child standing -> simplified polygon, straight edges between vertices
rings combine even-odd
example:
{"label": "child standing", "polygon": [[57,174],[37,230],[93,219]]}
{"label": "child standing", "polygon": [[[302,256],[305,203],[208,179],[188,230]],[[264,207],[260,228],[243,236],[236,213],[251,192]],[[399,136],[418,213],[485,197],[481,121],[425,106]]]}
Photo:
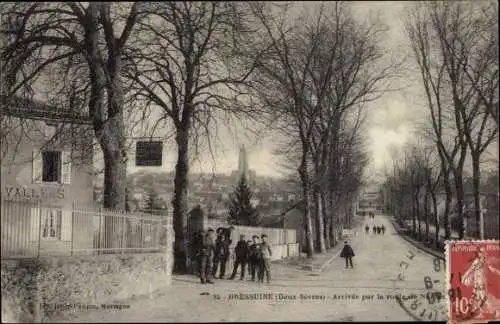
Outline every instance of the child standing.
{"label": "child standing", "polygon": [[249,250],[250,250],[249,260],[250,266],[250,270],[252,281],[255,281],[255,275],[260,269],[260,250],[259,237],[255,234],[252,238],[253,242],[250,246]]}
{"label": "child standing", "polygon": [[270,272],[270,268],[272,252],[269,244],[267,241],[267,237],[266,233],[261,235],[261,240],[260,249],[261,259],[259,275],[259,282],[263,282],[264,280],[264,275],[266,276],[267,282],[268,283],[270,283],[271,276]]}

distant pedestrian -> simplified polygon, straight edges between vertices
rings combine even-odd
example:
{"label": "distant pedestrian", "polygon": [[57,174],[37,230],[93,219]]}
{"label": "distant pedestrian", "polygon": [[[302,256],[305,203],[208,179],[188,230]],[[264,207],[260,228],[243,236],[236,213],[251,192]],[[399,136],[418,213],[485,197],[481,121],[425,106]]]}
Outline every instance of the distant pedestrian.
{"label": "distant pedestrian", "polygon": [[385,227],[383,224],[381,227],[382,234],[384,235],[385,233]]}
{"label": "distant pedestrian", "polygon": [[264,276],[266,276],[267,283],[270,283],[271,277],[270,269],[272,252],[269,244],[267,241],[267,237],[266,233],[261,235],[261,240],[260,249],[261,259],[259,275],[259,282],[263,283],[264,281]]}
{"label": "distant pedestrian", "polygon": [[345,258],[346,266],[347,269],[350,264],[350,267],[353,268],[353,264],[352,259],[355,255],[353,250],[351,246],[348,243],[348,241],[345,241],[345,243],[340,255],[340,257]]}
{"label": "distant pedestrian", "polygon": [[247,242],[245,239],[245,235],[240,235],[240,239],[237,244],[235,248],[235,261],[232,274],[229,279],[232,280],[235,278],[237,272],[238,266],[241,266],[240,280],[243,280],[245,275],[245,270],[248,260],[249,251],[249,247]]}
{"label": "distant pedestrian", "polygon": [[375,234],[377,234],[377,227],[374,225],[372,229],[372,233]]}
{"label": "distant pedestrian", "polygon": [[369,232],[369,227],[367,224],[365,227],[365,232],[368,236]]}
{"label": "distant pedestrian", "polygon": [[200,279],[202,284],[208,283],[213,284],[212,277],[213,273],[212,272],[212,268],[215,251],[214,231],[211,229],[209,229],[203,239],[203,245],[201,250]]}
{"label": "distant pedestrian", "polygon": [[377,234],[381,234],[381,227],[379,226],[377,226]]}
{"label": "distant pedestrian", "polygon": [[219,275],[219,279],[223,279],[225,275],[226,266],[229,256],[229,241],[227,237],[219,235],[216,242],[215,249],[216,251],[214,260],[213,277],[216,277],[217,270],[220,265]]}
{"label": "distant pedestrian", "polygon": [[255,276],[259,269],[261,257],[260,252],[260,248],[259,237],[255,234],[252,238],[253,242],[249,248],[250,252],[249,257],[250,268],[251,280],[255,282]]}

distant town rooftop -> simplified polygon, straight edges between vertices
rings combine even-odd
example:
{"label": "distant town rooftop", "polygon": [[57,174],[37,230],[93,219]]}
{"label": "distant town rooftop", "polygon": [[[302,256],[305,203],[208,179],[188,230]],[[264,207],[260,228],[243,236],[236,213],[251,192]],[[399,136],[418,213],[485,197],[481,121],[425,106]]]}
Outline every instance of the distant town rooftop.
{"label": "distant town rooftop", "polygon": [[0,114],[22,118],[55,121],[78,124],[91,124],[92,122],[87,112],[79,112],[46,104],[35,100],[19,97],[8,97],[0,94]]}

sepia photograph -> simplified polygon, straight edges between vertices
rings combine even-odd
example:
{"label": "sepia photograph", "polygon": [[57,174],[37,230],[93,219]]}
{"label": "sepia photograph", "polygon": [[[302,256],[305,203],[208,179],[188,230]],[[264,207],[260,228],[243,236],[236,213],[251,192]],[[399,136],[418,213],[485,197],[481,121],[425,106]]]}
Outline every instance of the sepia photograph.
{"label": "sepia photograph", "polygon": [[0,151],[1,323],[248,322],[411,322],[486,323],[500,320],[499,105],[498,1],[268,1],[0,2]]}

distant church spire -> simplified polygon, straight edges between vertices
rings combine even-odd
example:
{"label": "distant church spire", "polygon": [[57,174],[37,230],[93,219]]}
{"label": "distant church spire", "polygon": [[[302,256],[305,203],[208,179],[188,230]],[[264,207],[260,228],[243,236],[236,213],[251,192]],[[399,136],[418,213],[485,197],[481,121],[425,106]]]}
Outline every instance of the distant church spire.
{"label": "distant church spire", "polygon": [[243,173],[248,180],[249,172],[247,157],[247,153],[245,148],[244,145],[241,145],[240,148],[239,155],[238,170],[240,175],[240,177]]}

